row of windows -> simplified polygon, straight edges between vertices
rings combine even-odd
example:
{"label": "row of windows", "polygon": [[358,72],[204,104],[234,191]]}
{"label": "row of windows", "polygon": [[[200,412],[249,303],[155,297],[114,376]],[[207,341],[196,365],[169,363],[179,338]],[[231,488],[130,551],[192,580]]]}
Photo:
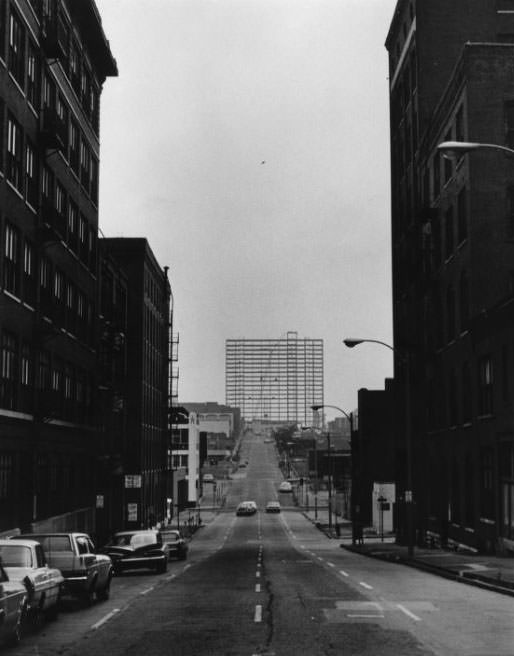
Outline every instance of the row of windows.
{"label": "row of windows", "polygon": [[16,227],[7,221],[4,227],[4,248],[2,260],[2,283],[4,290],[23,301],[32,307],[36,304],[38,291],[41,313],[52,321],[55,326],[63,328],[85,343],[92,344],[94,339],[93,328],[93,303],[87,296],[67,275],[44,256],[40,259],[38,272],[36,269],[34,243],[23,237]]}
{"label": "row of windows", "polygon": [[[43,418],[62,419],[79,423],[89,423],[93,420],[91,399],[92,381],[84,370],[45,350],[41,351],[35,356],[30,344],[21,340],[14,334],[4,330],[1,335],[0,346],[0,407],[10,410],[38,414]],[[38,392],[34,396],[34,383]]]}
{"label": "row of windows", "polygon": [[[62,12],[50,6],[54,3],[47,3],[46,10],[38,6],[37,10],[44,24],[42,38],[43,51],[51,39],[59,59],[81,106],[86,116],[97,133],[99,125],[99,106],[100,90],[78,42],[72,35],[71,27]],[[7,62],[7,68],[33,107],[38,111],[40,76],[43,67],[39,48],[30,37],[26,26],[11,2],[9,6],[9,15],[6,23],[5,7],[0,1],[0,58]],[[7,49],[5,36],[6,26],[8,34]],[[34,5],[39,4],[34,0]]]}
{"label": "row of windows", "polygon": [[[55,198],[54,176],[49,167],[41,159],[35,144],[24,134],[20,124],[8,109],[7,113],[0,98],[0,135],[3,135],[5,125],[6,135],[5,152],[3,146],[3,140],[0,140],[0,169],[5,172],[6,178],[34,209],[38,208],[38,191],[51,200]],[[68,122],[63,118],[61,128],[53,119],[53,114],[46,114],[43,123],[43,134],[48,144],[62,151],[69,161],[71,169],[80,181],[82,190],[87,194],[96,206],[98,202],[99,164],[81,133],[77,123],[72,120]],[[45,170],[49,171],[46,182],[44,175]],[[4,114],[6,118],[4,125]]]}

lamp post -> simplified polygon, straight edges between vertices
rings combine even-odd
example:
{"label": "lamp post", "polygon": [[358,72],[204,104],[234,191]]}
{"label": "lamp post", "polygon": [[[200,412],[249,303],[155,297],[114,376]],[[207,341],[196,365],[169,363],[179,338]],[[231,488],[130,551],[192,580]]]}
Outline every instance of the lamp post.
{"label": "lamp post", "polygon": [[[328,408],[334,409],[342,413],[348,420],[350,424],[350,435],[352,439],[353,433],[353,417],[352,413],[348,413],[338,406],[334,405],[326,404],[318,404],[310,406],[313,411],[317,411],[321,409]],[[353,508],[353,502],[352,504],[352,533],[355,537],[355,524]],[[335,514],[335,523],[336,533],[340,532],[337,522],[337,511]],[[330,509],[331,503],[331,491],[329,485],[329,507]],[[329,465],[331,464],[330,449],[330,440],[329,443]],[[331,514],[329,509],[329,526],[330,526]],[[329,475],[329,484],[330,482],[330,473]],[[353,497],[353,489],[352,491],[352,499]],[[329,434],[328,435],[328,439],[330,439]]]}
{"label": "lamp post", "polygon": [[514,149],[502,145],[485,143],[453,141],[446,141],[441,143],[437,146],[437,150],[444,156],[449,157],[455,157],[461,154],[465,154],[472,151],[486,149],[491,149],[501,151],[514,156]]}
{"label": "lamp post", "polygon": [[[412,558],[414,554],[413,525],[413,505],[412,482],[412,429],[411,406],[410,360],[408,352],[400,350],[380,340],[360,338],[347,338],[342,341],[347,347],[352,348],[363,343],[375,343],[383,346],[394,352],[405,365],[405,435],[406,457],[406,487],[405,494],[407,529],[407,541],[408,557]],[[446,142],[449,143],[458,143],[456,142]]]}

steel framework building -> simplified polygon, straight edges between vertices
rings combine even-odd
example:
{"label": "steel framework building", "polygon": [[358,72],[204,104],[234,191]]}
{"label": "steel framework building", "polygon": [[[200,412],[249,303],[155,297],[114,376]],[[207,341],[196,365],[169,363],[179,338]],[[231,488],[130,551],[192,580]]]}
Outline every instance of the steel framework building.
{"label": "steel framework building", "polygon": [[226,339],[225,381],[227,405],[240,408],[242,418],[247,420],[258,419],[262,421],[287,421],[311,426],[314,420],[311,405],[324,403],[324,376],[323,339],[298,338],[297,332],[288,332],[286,338],[270,339]]}

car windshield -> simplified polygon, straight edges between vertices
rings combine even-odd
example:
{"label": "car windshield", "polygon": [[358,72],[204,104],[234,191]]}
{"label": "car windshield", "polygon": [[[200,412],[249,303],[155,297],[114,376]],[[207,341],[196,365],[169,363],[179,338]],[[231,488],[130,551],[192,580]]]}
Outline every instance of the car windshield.
{"label": "car windshield", "polygon": [[32,555],[31,550],[29,547],[13,544],[0,547],[0,558],[4,567],[32,567]]}
{"label": "car windshield", "polygon": [[168,532],[170,533],[164,533],[162,534],[163,540],[167,542],[179,541],[181,536],[177,533],[173,532]]}

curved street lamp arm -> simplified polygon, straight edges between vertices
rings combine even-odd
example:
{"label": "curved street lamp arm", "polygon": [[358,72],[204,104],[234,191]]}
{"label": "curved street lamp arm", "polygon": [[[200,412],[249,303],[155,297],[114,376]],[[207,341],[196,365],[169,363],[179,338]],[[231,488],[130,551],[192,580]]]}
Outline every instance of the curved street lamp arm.
{"label": "curved street lamp arm", "polygon": [[352,419],[352,418],[350,414],[349,414],[341,408],[337,406],[333,405],[324,404],[320,406],[316,406],[317,409],[326,408],[330,408],[335,409],[342,413],[351,423]]}
{"label": "curved street lamp arm", "polygon": [[449,153],[453,152],[455,154],[459,152],[464,153],[475,150],[484,149],[492,149],[501,151],[514,156],[514,149],[498,144],[471,142],[449,141],[441,142],[437,147],[437,151],[444,153],[445,152]]}

